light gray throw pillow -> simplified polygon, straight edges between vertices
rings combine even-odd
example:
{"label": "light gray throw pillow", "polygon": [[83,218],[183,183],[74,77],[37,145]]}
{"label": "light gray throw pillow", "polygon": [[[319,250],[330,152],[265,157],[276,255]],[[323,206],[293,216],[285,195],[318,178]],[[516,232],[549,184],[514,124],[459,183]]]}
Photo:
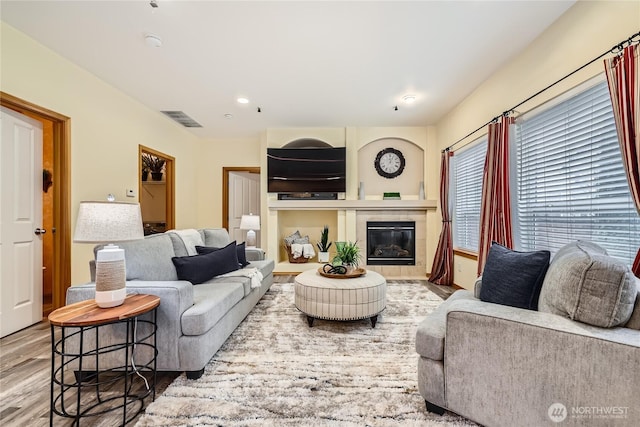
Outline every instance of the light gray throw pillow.
{"label": "light gray throw pillow", "polygon": [[634,279],[629,267],[619,260],[607,255],[604,249],[591,242],[579,241],[568,244],[560,249],[553,259],[545,277],[539,299],[539,311],[549,312],[591,325],[603,327],[612,327],[624,324],[629,320],[633,309],[637,292]]}

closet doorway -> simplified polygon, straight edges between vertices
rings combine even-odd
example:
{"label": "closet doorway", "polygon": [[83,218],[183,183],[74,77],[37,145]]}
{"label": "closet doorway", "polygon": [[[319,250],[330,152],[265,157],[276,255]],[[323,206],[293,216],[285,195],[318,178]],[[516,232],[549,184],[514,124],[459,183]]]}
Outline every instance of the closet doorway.
{"label": "closet doorway", "polygon": [[139,145],[139,198],[145,235],[161,233],[175,228],[175,158],[159,151]]}

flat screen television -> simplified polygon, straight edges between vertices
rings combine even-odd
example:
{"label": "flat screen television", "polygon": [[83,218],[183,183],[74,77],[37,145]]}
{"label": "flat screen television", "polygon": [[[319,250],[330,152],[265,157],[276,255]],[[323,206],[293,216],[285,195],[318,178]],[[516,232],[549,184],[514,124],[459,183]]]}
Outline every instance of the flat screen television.
{"label": "flat screen television", "polygon": [[346,192],[346,150],[343,146],[336,148],[267,148],[267,157],[268,192],[281,193],[339,193]]}

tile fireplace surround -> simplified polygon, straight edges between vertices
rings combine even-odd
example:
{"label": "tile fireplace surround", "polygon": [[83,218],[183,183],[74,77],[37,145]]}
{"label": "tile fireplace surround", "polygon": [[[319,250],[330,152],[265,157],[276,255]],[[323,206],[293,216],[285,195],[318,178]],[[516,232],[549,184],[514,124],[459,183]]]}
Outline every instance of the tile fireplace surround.
{"label": "tile fireplace surround", "polygon": [[[332,241],[348,240],[360,242],[365,261],[366,258],[367,221],[415,221],[416,248],[415,253],[416,265],[364,265],[365,268],[379,273],[386,277],[425,277],[427,267],[427,215],[434,215],[436,208],[436,201],[430,200],[342,200],[320,201],[291,201],[269,200],[268,205],[269,219],[269,235],[267,245],[268,252],[277,254],[276,273],[294,273],[321,266],[314,262],[299,264],[290,264],[284,257],[280,243],[284,237],[299,228],[301,233],[305,235],[305,226],[309,229],[308,233],[313,241],[317,240],[315,229],[320,229],[323,224],[307,224],[304,219],[308,216],[320,216],[334,227]],[[300,224],[291,224],[293,218],[299,218]]]}

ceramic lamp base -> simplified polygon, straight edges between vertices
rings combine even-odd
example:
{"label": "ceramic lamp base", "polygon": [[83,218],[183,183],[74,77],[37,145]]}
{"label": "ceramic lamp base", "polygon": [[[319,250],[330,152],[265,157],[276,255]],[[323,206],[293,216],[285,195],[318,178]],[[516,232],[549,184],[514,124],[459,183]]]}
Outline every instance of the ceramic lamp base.
{"label": "ceramic lamp base", "polygon": [[246,243],[246,247],[256,247],[256,235],[255,231],[251,230],[249,230],[248,232],[247,230]]}
{"label": "ceramic lamp base", "polygon": [[96,253],[96,286],[95,299],[98,306],[102,308],[114,307],[122,304],[126,297],[126,274],[124,250],[114,245],[107,245]]}
{"label": "ceramic lamp base", "polygon": [[104,308],[114,307],[121,305],[124,301],[126,297],[126,287],[118,290],[112,291],[95,291],[95,297],[96,303],[99,307]]}

